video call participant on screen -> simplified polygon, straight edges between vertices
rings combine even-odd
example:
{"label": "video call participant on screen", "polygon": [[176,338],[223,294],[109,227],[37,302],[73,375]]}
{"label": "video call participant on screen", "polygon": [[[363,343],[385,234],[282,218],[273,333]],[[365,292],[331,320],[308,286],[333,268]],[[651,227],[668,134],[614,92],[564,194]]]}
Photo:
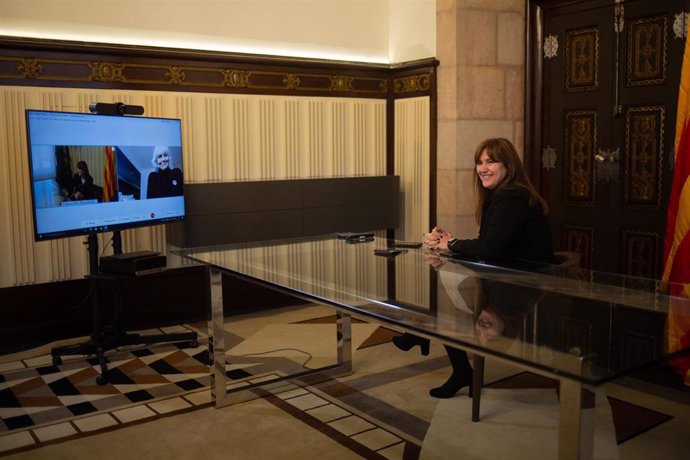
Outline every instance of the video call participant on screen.
{"label": "video call participant on screen", "polygon": [[73,185],[71,194],[71,198],[75,200],[93,199],[95,198],[93,177],[90,175],[87,163],[84,161],[79,161],[77,164],[77,171],[73,178]]}
{"label": "video call participant on screen", "polygon": [[146,198],[159,198],[164,197],[179,196],[183,194],[183,176],[182,171],[178,168],[174,168],[172,161],[172,157],[167,146],[155,146],[153,153],[152,164],[157,169],[149,174],[148,179]]}
{"label": "video call participant on screen", "polygon": [[[477,148],[474,156],[476,167],[475,183],[476,205],[475,216],[480,227],[478,237],[473,239],[456,239],[446,230],[436,227],[425,235],[425,241],[431,251],[450,251],[462,257],[502,265],[521,260],[549,263],[554,259],[550,228],[547,217],[549,207],[531,183],[515,148],[509,140],[502,138],[492,138],[481,142]],[[441,386],[430,390],[429,395],[439,398],[450,398],[472,381],[472,370],[467,355],[464,351],[446,347],[452,366],[452,376]],[[419,344],[423,354],[428,354],[429,346],[428,340],[408,334],[393,338],[393,343],[400,349],[406,351]]]}

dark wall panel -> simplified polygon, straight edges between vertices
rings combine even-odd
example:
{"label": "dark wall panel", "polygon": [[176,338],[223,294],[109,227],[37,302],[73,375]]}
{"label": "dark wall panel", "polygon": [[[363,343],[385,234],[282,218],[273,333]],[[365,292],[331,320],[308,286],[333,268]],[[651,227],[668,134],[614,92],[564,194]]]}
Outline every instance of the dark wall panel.
{"label": "dark wall panel", "polygon": [[186,206],[186,216],[185,221],[169,225],[167,234],[170,243],[179,247],[192,247],[316,235],[339,232],[384,230],[397,228],[399,224],[399,177],[394,176],[340,178],[218,183],[210,184],[189,184],[185,186]]}
{"label": "dark wall panel", "polygon": [[262,181],[200,184],[185,184],[185,198],[187,214],[191,216],[264,211],[279,209],[296,209],[301,207],[302,197],[303,181],[297,180],[279,180],[277,181]]}
{"label": "dark wall panel", "polygon": [[[377,230],[397,227],[398,215],[398,209],[393,205],[386,206],[382,203],[373,203],[347,206],[304,209],[304,235],[309,236],[340,232],[356,232]],[[380,227],[387,224],[372,225],[373,222],[396,222],[390,227]]]}
{"label": "dark wall panel", "polygon": [[283,209],[279,210],[252,212],[230,212],[221,214],[205,215],[198,215],[190,218],[184,223],[176,224],[176,235],[172,235],[168,232],[170,241],[181,247],[190,246],[194,247],[198,246],[217,245],[232,242],[260,241],[281,238],[297,237],[302,235],[302,212],[298,209]]}

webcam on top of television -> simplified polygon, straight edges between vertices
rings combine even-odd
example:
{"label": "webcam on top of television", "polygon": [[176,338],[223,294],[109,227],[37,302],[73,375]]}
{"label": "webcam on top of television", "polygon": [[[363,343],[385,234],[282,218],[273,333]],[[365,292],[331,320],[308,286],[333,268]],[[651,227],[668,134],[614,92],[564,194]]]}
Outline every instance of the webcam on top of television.
{"label": "webcam on top of television", "polygon": [[144,115],[144,109],[142,106],[132,105],[127,105],[121,102],[113,103],[104,103],[92,102],[89,106],[90,113],[105,115],[117,115],[121,116],[128,115]]}

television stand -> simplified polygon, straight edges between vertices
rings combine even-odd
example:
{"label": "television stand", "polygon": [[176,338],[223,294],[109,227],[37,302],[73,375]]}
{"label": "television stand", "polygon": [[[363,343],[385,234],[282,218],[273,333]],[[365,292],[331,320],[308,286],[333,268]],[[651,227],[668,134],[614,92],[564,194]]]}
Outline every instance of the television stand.
{"label": "television stand", "polygon": [[[103,385],[109,382],[108,362],[105,354],[111,350],[126,346],[162,343],[188,342],[188,346],[193,347],[198,346],[198,337],[195,331],[176,333],[146,334],[130,333],[126,331],[123,310],[123,284],[129,280],[137,277],[133,275],[107,274],[101,273],[89,276],[91,287],[91,298],[93,329],[92,335],[87,341],[79,344],[58,347],[51,349],[52,361],[54,365],[62,364],[62,356],[76,355],[97,356],[101,372],[96,379],[97,385]],[[112,285],[115,298],[115,312],[113,324],[108,325],[102,325],[100,304],[98,298],[98,283],[104,281]]]}
{"label": "television stand", "polygon": [[[103,385],[109,382],[108,362],[105,353],[109,351],[120,347],[134,345],[148,345],[160,343],[188,342],[188,346],[193,347],[198,346],[198,335],[195,331],[177,333],[149,334],[128,333],[125,327],[123,301],[123,285],[126,281],[141,278],[146,275],[107,273],[100,273],[98,268],[97,249],[97,240],[95,235],[89,235],[87,242],[91,264],[91,274],[87,276],[90,282],[91,311],[93,332],[89,339],[83,343],[52,348],[51,352],[53,365],[58,365],[62,363],[62,357],[74,355],[97,356],[101,371],[96,380],[97,385]],[[114,322],[109,325],[103,325],[101,318],[101,307],[98,297],[98,284],[104,281],[110,283],[113,289],[115,300]]]}

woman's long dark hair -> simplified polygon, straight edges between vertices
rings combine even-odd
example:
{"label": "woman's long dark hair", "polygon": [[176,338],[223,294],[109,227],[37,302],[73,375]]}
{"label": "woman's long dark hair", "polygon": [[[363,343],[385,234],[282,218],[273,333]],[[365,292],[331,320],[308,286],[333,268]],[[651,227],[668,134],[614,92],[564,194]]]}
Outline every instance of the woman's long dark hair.
{"label": "woman's long dark hair", "polygon": [[77,165],[77,169],[81,169],[84,173],[86,177],[91,177],[88,167],[87,163],[84,161],[78,161]]}
{"label": "woman's long dark hair", "polygon": [[[488,157],[493,161],[503,163],[507,170],[506,176],[501,183],[498,184],[497,190],[507,187],[520,187],[524,188],[530,193],[530,205],[538,203],[542,209],[544,215],[548,214],[548,205],[531,183],[524,167],[513,144],[508,140],[504,138],[491,138],[485,140],[479,144],[475,152],[475,164],[477,164],[482,153],[486,150]],[[476,201],[475,216],[478,224],[480,224],[484,205],[489,195],[490,191],[483,187],[480,177],[476,172],[474,178],[476,197]]]}
{"label": "woman's long dark hair", "polygon": [[530,287],[486,279],[476,278],[476,284],[478,288],[478,292],[475,298],[474,315],[475,323],[482,310],[489,309],[499,318],[503,321],[504,328],[500,335],[511,338],[515,338],[523,331],[525,318],[546,295],[544,291],[537,288]]}

